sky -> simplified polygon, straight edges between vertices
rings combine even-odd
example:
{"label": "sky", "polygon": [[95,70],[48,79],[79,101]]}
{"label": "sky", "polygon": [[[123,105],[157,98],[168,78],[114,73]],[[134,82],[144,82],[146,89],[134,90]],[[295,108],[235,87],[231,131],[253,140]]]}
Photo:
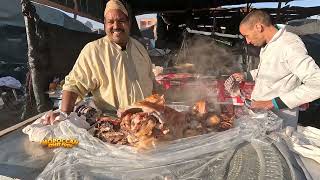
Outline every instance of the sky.
{"label": "sky", "polygon": [[[294,0],[294,1],[287,3],[291,6],[298,6],[305,7],[320,6],[320,0]],[[278,5],[278,3],[274,3],[270,2],[268,3],[255,3],[252,5],[256,8],[271,7],[276,8]],[[245,4],[241,5],[227,6],[224,7],[234,7],[245,6]],[[284,3],[283,3],[282,7],[286,4]]]}
{"label": "sky", "polygon": [[296,6],[309,7],[316,6],[320,6],[320,0],[298,0],[296,1],[288,3],[292,6]]}

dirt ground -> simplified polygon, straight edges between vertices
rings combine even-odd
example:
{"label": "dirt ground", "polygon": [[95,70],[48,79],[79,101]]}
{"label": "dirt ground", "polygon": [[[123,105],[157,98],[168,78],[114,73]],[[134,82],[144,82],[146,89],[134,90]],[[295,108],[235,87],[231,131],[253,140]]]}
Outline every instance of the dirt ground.
{"label": "dirt ground", "polygon": [[22,121],[20,118],[22,113],[22,107],[20,108],[14,109],[4,108],[0,109],[0,131],[16,124]]}

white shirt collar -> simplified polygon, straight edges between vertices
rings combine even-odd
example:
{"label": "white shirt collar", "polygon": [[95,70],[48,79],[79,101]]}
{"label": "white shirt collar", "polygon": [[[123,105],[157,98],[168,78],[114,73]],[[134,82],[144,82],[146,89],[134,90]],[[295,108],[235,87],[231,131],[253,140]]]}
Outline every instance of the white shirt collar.
{"label": "white shirt collar", "polygon": [[279,38],[283,33],[284,32],[286,31],[285,28],[281,28],[281,29],[277,31],[277,32],[269,42],[268,44],[273,42],[277,40],[278,38],[279,40]]}
{"label": "white shirt collar", "polygon": [[285,28],[281,28],[281,29],[277,31],[277,32],[267,44],[263,47],[260,49],[264,50],[272,43],[279,39],[284,32],[286,31]]}

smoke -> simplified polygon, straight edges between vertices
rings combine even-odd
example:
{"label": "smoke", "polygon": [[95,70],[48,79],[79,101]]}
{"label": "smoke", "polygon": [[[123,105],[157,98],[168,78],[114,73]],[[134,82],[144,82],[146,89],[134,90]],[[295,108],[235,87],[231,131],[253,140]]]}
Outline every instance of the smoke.
{"label": "smoke", "polygon": [[187,105],[191,105],[197,101],[203,99],[208,101],[209,103],[216,104],[217,89],[217,85],[214,77],[221,75],[228,75],[240,71],[239,55],[233,54],[233,49],[224,45],[217,44],[214,39],[208,37],[202,36],[194,36],[187,40],[186,44],[182,45],[180,53],[175,61],[177,65],[182,64],[189,63],[194,64],[193,72],[202,75],[210,75],[214,79],[203,79],[201,78],[191,82],[186,83],[182,86],[173,87],[166,92],[166,100],[173,102],[182,102]]}
{"label": "smoke", "polygon": [[181,64],[188,63],[194,64],[194,71],[197,73],[207,75],[215,75],[230,74],[233,72],[240,71],[240,65],[238,62],[238,56],[233,53],[230,47],[226,47],[226,45],[217,44],[214,39],[208,37],[202,36],[194,36],[185,42],[187,43],[181,48],[180,53],[176,61],[177,64]]}

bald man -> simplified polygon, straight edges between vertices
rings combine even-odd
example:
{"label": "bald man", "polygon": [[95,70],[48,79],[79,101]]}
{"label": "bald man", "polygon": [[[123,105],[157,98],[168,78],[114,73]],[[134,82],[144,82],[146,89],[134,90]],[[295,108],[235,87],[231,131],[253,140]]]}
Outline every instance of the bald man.
{"label": "bald man", "polygon": [[268,13],[261,10],[254,10],[247,15],[242,21],[239,28],[240,32],[246,40],[247,43],[256,46],[261,47],[260,56],[260,61],[258,68],[246,73],[236,73],[231,76],[227,82],[231,82],[230,79],[237,81],[251,80],[255,81],[255,86],[251,96],[253,101],[251,105],[251,109],[259,109],[272,110],[284,120],[284,126],[289,126],[296,127],[298,120],[298,106],[320,98],[320,69],[313,59],[309,56],[304,44],[298,36],[292,33],[287,32],[285,28],[279,30],[275,28]]}
{"label": "bald man", "polygon": [[69,74],[65,79],[65,83],[63,87],[62,102],[61,108],[59,113],[50,113],[43,124],[52,124],[57,115],[61,115],[66,116],[73,111],[77,98],[83,99],[90,91],[92,93],[95,104],[101,111],[115,111],[119,108],[123,108],[152,94],[154,80],[154,76],[152,70],[152,64],[147,52],[143,45],[133,38],[129,37],[130,27],[130,18],[127,8],[118,0],[110,0],[106,5],[104,16],[104,25],[107,36],[89,43],[83,48],[73,68]]}

